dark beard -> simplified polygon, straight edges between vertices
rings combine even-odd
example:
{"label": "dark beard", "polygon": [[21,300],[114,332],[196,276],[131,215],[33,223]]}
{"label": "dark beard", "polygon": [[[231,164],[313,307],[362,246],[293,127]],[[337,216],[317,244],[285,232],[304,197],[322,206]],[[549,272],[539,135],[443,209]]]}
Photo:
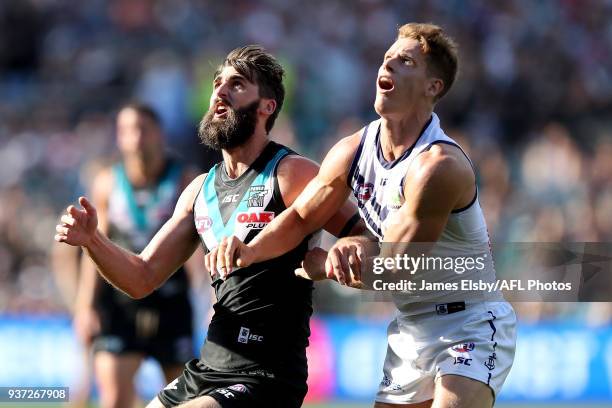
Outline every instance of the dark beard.
{"label": "dark beard", "polygon": [[198,134],[203,144],[215,150],[230,149],[237,147],[245,143],[253,134],[255,130],[257,119],[257,111],[259,104],[259,100],[257,100],[245,107],[238,109],[228,108],[227,117],[223,120],[213,121],[214,114],[214,110],[209,110],[202,119],[199,126]]}

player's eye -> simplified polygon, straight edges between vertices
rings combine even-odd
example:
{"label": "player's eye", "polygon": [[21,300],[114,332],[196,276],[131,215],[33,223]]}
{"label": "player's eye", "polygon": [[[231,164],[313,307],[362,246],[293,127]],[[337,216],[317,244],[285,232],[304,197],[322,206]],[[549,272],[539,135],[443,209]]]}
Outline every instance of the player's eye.
{"label": "player's eye", "polygon": [[238,91],[243,90],[244,88],[244,84],[240,81],[234,81],[232,84],[232,88]]}
{"label": "player's eye", "polygon": [[400,56],[400,59],[403,64],[410,66],[414,65],[414,61],[412,58],[404,56]]}

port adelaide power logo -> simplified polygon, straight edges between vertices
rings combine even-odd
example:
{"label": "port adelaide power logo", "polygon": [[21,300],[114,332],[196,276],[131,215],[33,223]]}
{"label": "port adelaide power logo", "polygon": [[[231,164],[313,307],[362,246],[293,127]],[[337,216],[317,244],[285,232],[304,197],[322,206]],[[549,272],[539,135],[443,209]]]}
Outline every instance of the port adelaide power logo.
{"label": "port adelaide power logo", "polygon": [[265,185],[255,185],[250,187],[248,195],[247,204],[248,208],[255,207],[260,207],[260,208],[264,206],[264,199],[268,191],[265,187]]}
{"label": "port adelaide power logo", "polygon": [[255,185],[250,187],[247,197],[247,206],[250,211],[242,212],[238,213],[235,220],[240,224],[249,229],[262,229],[273,220],[275,213],[271,211],[253,211],[258,208],[261,209],[267,204],[265,198],[269,191],[265,185]]}

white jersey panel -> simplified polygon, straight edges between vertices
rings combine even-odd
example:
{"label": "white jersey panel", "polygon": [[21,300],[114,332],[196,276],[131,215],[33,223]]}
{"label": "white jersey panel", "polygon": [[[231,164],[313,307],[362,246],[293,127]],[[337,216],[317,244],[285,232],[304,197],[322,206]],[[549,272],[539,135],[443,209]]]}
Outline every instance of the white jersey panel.
{"label": "white jersey panel", "polygon": [[[427,150],[434,144],[448,144],[460,147],[455,141],[446,135],[440,127],[439,120],[435,112],[414,145],[392,163],[384,159],[380,143],[380,119],[372,122],[365,127],[361,142],[351,167],[349,175],[349,184],[357,200],[360,214],[370,230],[382,242],[386,229],[405,200],[404,183],[405,175],[417,169],[411,167],[418,155]],[[478,254],[485,254],[485,269],[460,273],[446,270],[433,270],[422,272],[429,282],[459,282],[463,279],[481,280],[489,282],[496,280],[486,224],[482,210],[475,195],[473,202],[465,208],[453,211],[437,243],[428,255],[430,257],[472,257]],[[400,311],[407,313],[418,313],[422,310],[429,310],[432,303],[463,301],[467,303],[483,300],[502,300],[501,294],[497,293],[454,291],[442,291],[430,292],[416,291],[419,293],[402,292],[394,296],[394,300]]]}

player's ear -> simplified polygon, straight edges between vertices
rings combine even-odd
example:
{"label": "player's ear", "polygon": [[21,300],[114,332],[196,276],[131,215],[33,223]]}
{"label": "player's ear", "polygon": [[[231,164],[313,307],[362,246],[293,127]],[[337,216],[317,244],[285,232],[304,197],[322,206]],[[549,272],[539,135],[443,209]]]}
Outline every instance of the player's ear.
{"label": "player's ear", "polygon": [[427,85],[426,92],[427,96],[431,97],[435,99],[437,95],[439,95],[444,89],[444,83],[441,79],[437,78],[433,77],[435,78],[430,78],[428,82],[427,80]]}
{"label": "player's ear", "polygon": [[261,102],[260,107],[260,111],[261,111],[266,114],[269,115],[273,114],[276,108],[277,104],[275,100],[273,99],[262,99]]}

